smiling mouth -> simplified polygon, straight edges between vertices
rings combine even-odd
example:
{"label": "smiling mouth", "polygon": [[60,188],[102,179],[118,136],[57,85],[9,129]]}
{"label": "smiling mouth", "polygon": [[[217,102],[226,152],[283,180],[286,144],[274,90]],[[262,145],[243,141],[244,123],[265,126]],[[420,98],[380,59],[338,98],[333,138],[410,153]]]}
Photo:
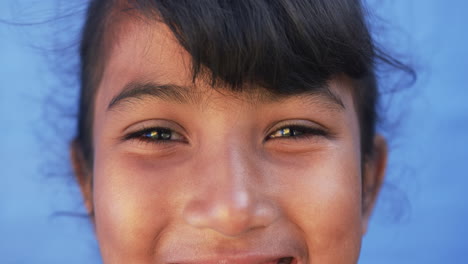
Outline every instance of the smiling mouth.
{"label": "smiling mouth", "polygon": [[[207,261],[192,263],[187,263],[190,264],[298,264],[298,261],[293,257],[284,257],[273,260],[263,261],[258,261],[240,260],[241,259],[235,260],[227,260],[225,259],[221,260]],[[169,263],[172,264],[188,264],[186,263],[182,263],[176,262],[178,263]]]}
{"label": "smiling mouth", "polygon": [[274,264],[296,264],[296,261],[293,260],[296,260],[292,257],[283,257],[285,258],[281,258]]}

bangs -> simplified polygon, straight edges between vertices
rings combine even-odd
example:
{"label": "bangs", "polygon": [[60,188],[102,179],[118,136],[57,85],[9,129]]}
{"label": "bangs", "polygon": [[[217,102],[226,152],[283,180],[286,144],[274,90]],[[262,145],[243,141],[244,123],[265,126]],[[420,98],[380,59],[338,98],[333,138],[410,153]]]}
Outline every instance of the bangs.
{"label": "bangs", "polygon": [[194,1],[136,0],[126,3],[134,10],[153,20],[162,20],[171,30],[180,44],[192,57],[193,80],[200,77],[207,79],[214,87],[218,80],[237,92],[250,86],[245,84],[256,84],[276,94],[295,94],[323,88],[333,76],[343,73],[355,79],[360,79],[372,74],[374,52],[372,42],[363,17],[360,1],[277,1],[267,0],[245,1],[209,0]]}

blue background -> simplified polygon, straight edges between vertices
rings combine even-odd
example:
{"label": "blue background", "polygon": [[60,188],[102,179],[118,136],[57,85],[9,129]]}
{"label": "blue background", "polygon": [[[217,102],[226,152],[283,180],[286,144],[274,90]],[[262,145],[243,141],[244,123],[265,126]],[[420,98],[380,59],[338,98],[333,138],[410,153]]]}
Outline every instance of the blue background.
{"label": "blue background", "polygon": [[[466,14],[468,10],[468,1],[412,0],[385,1],[369,0],[371,8],[381,19],[374,19],[376,36],[386,47],[403,55],[405,60],[412,63],[418,72],[418,80],[411,88],[384,96],[384,108],[391,124],[382,131],[391,138],[391,153],[386,185],[379,200],[369,231],[364,240],[360,263],[468,263],[468,208],[467,204],[468,170],[468,34]],[[84,216],[79,193],[67,165],[68,157],[67,143],[73,135],[75,106],[77,91],[75,75],[76,58],[73,54],[83,15],[84,1],[61,1],[55,0],[33,1],[1,0],[0,5],[0,19],[17,23],[17,25],[0,24],[0,263],[100,263],[99,254],[91,226]],[[383,79],[385,85],[392,88],[398,79]]]}

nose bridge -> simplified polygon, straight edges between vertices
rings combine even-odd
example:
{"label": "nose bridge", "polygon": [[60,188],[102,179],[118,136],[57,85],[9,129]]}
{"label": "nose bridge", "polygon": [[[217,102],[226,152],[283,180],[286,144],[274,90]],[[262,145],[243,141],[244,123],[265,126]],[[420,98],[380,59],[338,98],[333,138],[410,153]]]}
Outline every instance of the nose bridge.
{"label": "nose bridge", "polygon": [[235,139],[231,138],[219,144],[214,144],[210,146],[209,150],[200,155],[193,177],[200,177],[202,187],[198,195],[188,202],[184,211],[184,217],[187,223],[197,228],[208,228],[228,236],[236,236],[249,230],[268,225],[276,217],[273,209],[260,193],[258,182],[259,172],[255,167],[254,151],[248,149]]}
{"label": "nose bridge", "polygon": [[255,177],[259,176],[255,174],[255,169],[249,161],[248,154],[243,151],[241,146],[238,145],[225,150],[219,155],[220,159],[210,172],[213,176],[214,202],[216,210],[224,211],[222,213],[231,218],[240,218],[237,220],[247,220],[252,210],[255,210],[256,203],[255,198]]}
{"label": "nose bridge", "polygon": [[241,193],[248,194],[249,185],[253,188],[252,184],[259,175],[256,175],[254,165],[249,161],[253,158],[247,149],[244,148],[240,142],[233,142],[225,145],[219,144],[219,150],[215,151],[214,154],[218,153],[219,154],[211,159],[215,161],[214,166],[206,166],[206,168],[213,177],[219,180],[215,181],[222,186],[225,191],[229,190],[232,195]]}

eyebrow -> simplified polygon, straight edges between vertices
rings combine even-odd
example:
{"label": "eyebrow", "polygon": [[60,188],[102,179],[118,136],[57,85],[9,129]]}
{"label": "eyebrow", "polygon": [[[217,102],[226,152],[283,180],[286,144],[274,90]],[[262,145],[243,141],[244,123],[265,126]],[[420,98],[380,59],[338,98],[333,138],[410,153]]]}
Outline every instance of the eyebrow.
{"label": "eyebrow", "polygon": [[[106,111],[108,111],[113,109],[123,102],[134,99],[140,99],[147,96],[157,98],[161,100],[185,104],[196,102],[200,103],[201,101],[193,90],[195,88],[188,86],[182,86],[174,84],[161,84],[150,82],[146,83],[132,82],[124,86],[121,92],[111,99]],[[283,95],[269,94],[261,97],[263,101],[278,101],[287,98],[301,95],[320,96],[327,100],[333,108],[337,108],[342,111],[345,107],[343,102],[339,96],[334,93],[327,87],[323,87],[323,88],[311,91],[307,91],[302,93],[290,95]]]}
{"label": "eyebrow", "polygon": [[180,103],[187,103],[190,101],[192,101],[194,96],[191,87],[183,86],[172,84],[143,83],[142,83],[134,82],[125,85],[125,86],[120,93],[115,96],[110,102],[106,110],[110,110],[124,101],[132,99],[140,99],[143,97],[148,96],[158,98],[162,100],[175,102]]}

